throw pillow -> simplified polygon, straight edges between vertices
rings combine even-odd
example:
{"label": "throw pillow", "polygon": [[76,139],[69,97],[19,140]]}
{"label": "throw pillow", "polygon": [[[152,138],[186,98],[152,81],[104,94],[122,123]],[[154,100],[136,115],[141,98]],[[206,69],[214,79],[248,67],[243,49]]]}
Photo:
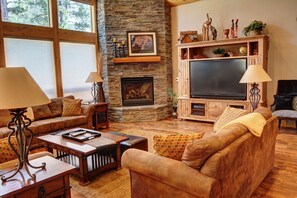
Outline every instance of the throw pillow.
{"label": "throw pillow", "polygon": [[292,105],[293,109],[297,111],[297,96],[294,96],[292,101]]}
{"label": "throw pillow", "polygon": [[52,114],[54,117],[61,116],[63,111],[63,98],[74,99],[74,96],[70,95],[70,96],[63,97],[59,97],[51,99],[51,103],[48,104],[49,107],[52,113]]}
{"label": "throw pillow", "polygon": [[63,101],[63,109],[62,116],[77,116],[82,114],[81,107],[81,99],[72,99],[64,98]]}
{"label": "throw pillow", "polygon": [[292,106],[292,102],[293,96],[276,95],[275,95],[274,97],[275,101],[275,110],[293,110]]}
{"label": "throw pillow", "polygon": [[34,116],[34,120],[39,120],[52,117],[52,114],[50,109],[48,105],[46,103],[45,105],[41,105],[32,107],[33,112]]}
{"label": "throw pillow", "polygon": [[220,131],[221,128],[231,121],[241,116],[248,114],[248,111],[246,110],[241,109],[237,108],[232,108],[234,107],[227,106],[224,111],[214,124],[214,132],[216,132]]}
{"label": "throw pillow", "polygon": [[34,121],[34,115],[32,107],[28,107],[27,110],[28,111],[23,114],[32,121]]}
{"label": "throw pillow", "polygon": [[[8,142],[8,138],[4,138],[0,140],[0,154],[1,152],[0,159],[0,164],[17,158],[17,157],[13,150],[9,144]],[[11,139],[13,145],[16,146],[16,140],[14,135]]]}
{"label": "throw pillow", "polygon": [[184,134],[164,135],[155,135],[153,138],[154,142],[154,146],[153,147],[155,151],[158,155],[177,160],[181,160],[182,155],[187,144],[193,141],[194,140],[202,138],[204,133],[196,133],[192,134]]}

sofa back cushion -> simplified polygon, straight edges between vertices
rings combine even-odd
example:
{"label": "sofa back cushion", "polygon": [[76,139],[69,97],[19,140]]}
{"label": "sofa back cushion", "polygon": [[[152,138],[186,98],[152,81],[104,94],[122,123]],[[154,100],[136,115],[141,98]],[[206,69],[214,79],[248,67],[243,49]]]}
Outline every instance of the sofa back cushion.
{"label": "sofa back cushion", "polygon": [[52,116],[55,117],[61,116],[63,111],[63,98],[74,99],[74,96],[70,95],[70,96],[63,97],[59,97],[51,99],[51,103],[48,104],[49,107],[52,113]]}
{"label": "sofa back cushion", "polygon": [[207,160],[210,157],[217,152],[223,149],[237,139],[246,133],[247,133],[248,129],[244,126],[240,124],[233,124],[223,128],[220,132],[215,135],[209,137],[196,140],[191,143],[187,144],[187,145],[183,154],[182,158],[182,162],[191,167],[196,169],[200,169]]}
{"label": "sofa back cushion", "polygon": [[10,122],[12,118],[12,115],[10,115],[10,111],[8,110],[0,110],[0,127],[6,127],[8,123],[9,122]]}
{"label": "sofa back cushion", "polygon": [[32,107],[33,112],[34,116],[34,120],[46,119],[47,118],[53,117],[52,113],[48,105],[49,104],[43,104],[45,105],[40,105]]}

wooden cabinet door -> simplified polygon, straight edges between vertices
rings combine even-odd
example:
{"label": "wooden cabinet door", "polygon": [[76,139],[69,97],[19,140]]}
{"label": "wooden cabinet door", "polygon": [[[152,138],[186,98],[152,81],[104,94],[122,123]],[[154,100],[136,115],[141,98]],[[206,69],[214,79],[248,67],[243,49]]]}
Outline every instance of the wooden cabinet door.
{"label": "wooden cabinet door", "polygon": [[179,100],[178,107],[178,117],[181,118],[185,118],[189,116],[189,101],[187,100]]}
{"label": "wooden cabinet door", "polygon": [[181,61],[179,62],[178,75],[178,81],[179,79],[178,86],[178,96],[184,98],[188,98],[190,97],[190,93],[189,76],[189,65],[188,61]]}
{"label": "wooden cabinet door", "polygon": [[222,113],[224,109],[224,106],[222,102],[209,102],[208,105],[208,116],[207,116],[209,120],[216,120],[216,118],[220,116]]}

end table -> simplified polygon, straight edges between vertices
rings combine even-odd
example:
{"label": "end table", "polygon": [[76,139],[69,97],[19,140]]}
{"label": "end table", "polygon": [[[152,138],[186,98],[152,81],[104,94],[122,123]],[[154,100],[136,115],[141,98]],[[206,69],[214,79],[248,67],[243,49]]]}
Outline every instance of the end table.
{"label": "end table", "polygon": [[94,103],[95,109],[93,117],[93,127],[96,129],[94,130],[98,130],[103,127],[107,128],[109,127],[108,112],[108,103],[104,102],[99,102],[101,103]]}

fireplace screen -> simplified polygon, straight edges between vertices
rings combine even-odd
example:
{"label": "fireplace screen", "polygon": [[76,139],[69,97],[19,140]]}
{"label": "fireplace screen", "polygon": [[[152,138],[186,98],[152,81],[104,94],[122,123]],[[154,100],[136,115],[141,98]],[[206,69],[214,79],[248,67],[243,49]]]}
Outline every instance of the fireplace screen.
{"label": "fireplace screen", "polygon": [[123,106],[134,106],[149,105],[153,105],[154,103],[153,77],[141,77],[137,78],[122,78],[121,80],[122,102]]}

